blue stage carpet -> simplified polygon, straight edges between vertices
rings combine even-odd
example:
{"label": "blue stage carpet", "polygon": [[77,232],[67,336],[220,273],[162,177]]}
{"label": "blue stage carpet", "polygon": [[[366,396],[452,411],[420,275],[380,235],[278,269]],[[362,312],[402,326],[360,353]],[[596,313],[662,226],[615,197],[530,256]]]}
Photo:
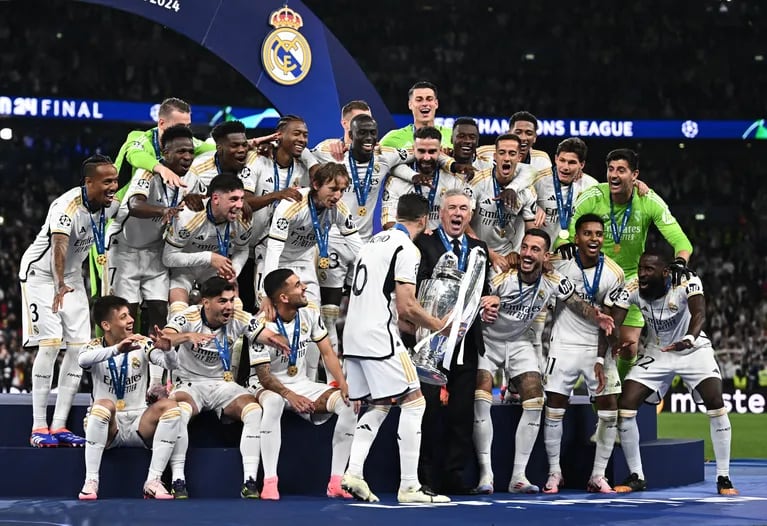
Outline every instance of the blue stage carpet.
{"label": "blue stage carpet", "polygon": [[[688,486],[662,490],[652,490],[633,495],[591,495],[584,492],[568,491],[552,496],[517,496],[502,492],[487,498],[460,498],[446,505],[398,505],[394,495],[380,495],[382,502],[376,504],[331,500],[318,496],[307,497],[287,496],[279,502],[192,499],[178,502],[143,501],[136,499],[109,499],[85,503],[74,500],[0,500],[0,526],[23,525],[79,525],[83,526],[196,525],[329,525],[396,526],[415,525],[551,525],[570,524],[579,526],[652,524],[749,526],[767,524],[767,461],[737,461],[732,464],[732,478],[741,495],[737,497],[721,497],[716,494],[714,464],[706,465],[706,482]],[[236,496],[239,488],[231,488]]]}

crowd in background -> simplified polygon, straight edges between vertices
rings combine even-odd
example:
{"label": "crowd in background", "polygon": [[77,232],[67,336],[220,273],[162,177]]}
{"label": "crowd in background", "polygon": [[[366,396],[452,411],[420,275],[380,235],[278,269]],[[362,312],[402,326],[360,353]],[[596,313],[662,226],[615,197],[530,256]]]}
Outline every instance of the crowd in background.
{"label": "crowd in background", "polygon": [[[654,0],[627,5],[600,0],[564,4],[548,0],[511,8],[502,0],[477,3],[441,0],[391,0],[371,14],[368,6],[349,0],[305,0],[360,63],[392,112],[405,112],[407,88],[416,80],[427,79],[439,85],[440,114],[508,115],[523,108],[540,116],[571,118],[757,118],[764,115],[764,98],[758,86],[767,64],[759,58],[767,29],[767,6],[751,1],[686,0],[670,3]],[[767,193],[764,143],[697,141],[681,145],[668,141],[587,141],[590,148],[587,172],[604,181],[603,155],[611,148],[628,146],[641,152],[641,177],[668,202],[696,248],[690,265],[702,276],[707,295],[707,331],[713,340],[726,378],[740,370],[755,387],[759,371],[767,364],[767,238]],[[26,1],[0,3],[0,94],[149,101],[177,95],[193,103],[263,106],[269,103],[239,74],[188,39],[136,16],[83,3]],[[77,183],[79,166],[86,156],[97,151],[114,156],[131,125],[14,121],[14,139],[0,143],[0,391],[30,388],[31,355],[20,347],[20,291],[17,277],[19,258],[44,221],[49,202]],[[377,31],[349,31],[362,20],[375,22]],[[553,154],[557,140],[540,138],[537,146]],[[605,96],[585,96],[596,89]],[[313,145],[324,137],[309,137]]]}

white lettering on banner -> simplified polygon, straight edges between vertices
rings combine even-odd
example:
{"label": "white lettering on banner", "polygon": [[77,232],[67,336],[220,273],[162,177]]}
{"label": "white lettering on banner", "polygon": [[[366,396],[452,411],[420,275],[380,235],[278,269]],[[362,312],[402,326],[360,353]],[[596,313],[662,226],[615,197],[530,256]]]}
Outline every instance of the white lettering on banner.
{"label": "white lettering on banner", "polygon": [[105,117],[100,110],[98,101],[83,101],[29,97],[0,97],[0,115],[28,116],[33,117],[47,117],[70,118],[100,120]]}
{"label": "white lettering on banner", "polygon": [[610,137],[633,137],[633,121],[590,121],[582,120],[580,121],[570,121],[570,136],[587,136]]}
{"label": "white lettering on banner", "polygon": [[[723,398],[725,409],[729,412],[735,411],[740,414],[749,413],[760,414],[764,413],[765,407],[765,397],[760,393],[747,394],[736,389],[734,393],[723,393]],[[702,404],[696,404],[691,393],[671,393],[671,407],[670,409],[672,413],[684,413],[705,412],[707,408]]]}
{"label": "white lettering on banner", "polygon": [[[539,119],[537,132],[538,136],[547,136],[560,137],[564,136],[603,137],[633,137],[633,121],[595,120],[547,120]],[[481,135],[499,135],[509,131],[509,123],[507,119],[495,118],[483,118],[475,117],[479,131]],[[434,125],[452,127],[455,121],[454,117],[436,117]]]}

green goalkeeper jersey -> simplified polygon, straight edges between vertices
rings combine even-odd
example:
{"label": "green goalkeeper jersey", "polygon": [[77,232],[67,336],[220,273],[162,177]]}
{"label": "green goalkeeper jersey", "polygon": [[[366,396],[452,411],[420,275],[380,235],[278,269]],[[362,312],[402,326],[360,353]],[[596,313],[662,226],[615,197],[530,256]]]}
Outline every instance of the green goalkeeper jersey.
{"label": "green goalkeeper jersey", "polygon": [[[412,149],[414,142],[414,135],[415,129],[413,124],[409,124],[403,128],[392,130],[385,134],[380,141],[380,145],[400,149]],[[441,144],[443,147],[452,148],[452,128],[443,126],[434,126],[439,130],[442,135]]]}
{"label": "green goalkeeper jersey", "polygon": [[604,220],[604,237],[603,252],[615,260],[624,271],[627,281],[637,275],[638,260],[645,249],[645,244],[650,224],[654,223],[664,238],[672,245],[675,255],[684,250],[692,253],[693,247],[663,199],[651,190],[644,196],[640,197],[635,188],[630,202],[631,211],[621,234],[618,249],[613,236],[613,225],[616,232],[620,232],[624,216],[629,203],[623,204],[614,203],[613,207],[614,219],[611,223],[610,189],[608,183],[601,183],[583,191],[577,199],[574,208],[574,214],[569,227],[570,241],[574,239],[576,222],[580,216],[590,213],[596,214]]}

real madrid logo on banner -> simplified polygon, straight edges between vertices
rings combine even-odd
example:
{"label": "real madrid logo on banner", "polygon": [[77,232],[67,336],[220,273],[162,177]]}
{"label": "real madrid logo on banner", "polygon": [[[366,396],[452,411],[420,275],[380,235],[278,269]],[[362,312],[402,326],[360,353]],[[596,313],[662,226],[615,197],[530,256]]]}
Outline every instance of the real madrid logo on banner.
{"label": "real madrid logo on banner", "polygon": [[303,26],[302,16],[286,6],[270,14],[269,22],[275,29],[266,36],[262,46],[262,60],[265,72],[276,82],[283,85],[293,85],[302,81],[309,72],[311,65],[311,50],[305,37],[296,30]]}

